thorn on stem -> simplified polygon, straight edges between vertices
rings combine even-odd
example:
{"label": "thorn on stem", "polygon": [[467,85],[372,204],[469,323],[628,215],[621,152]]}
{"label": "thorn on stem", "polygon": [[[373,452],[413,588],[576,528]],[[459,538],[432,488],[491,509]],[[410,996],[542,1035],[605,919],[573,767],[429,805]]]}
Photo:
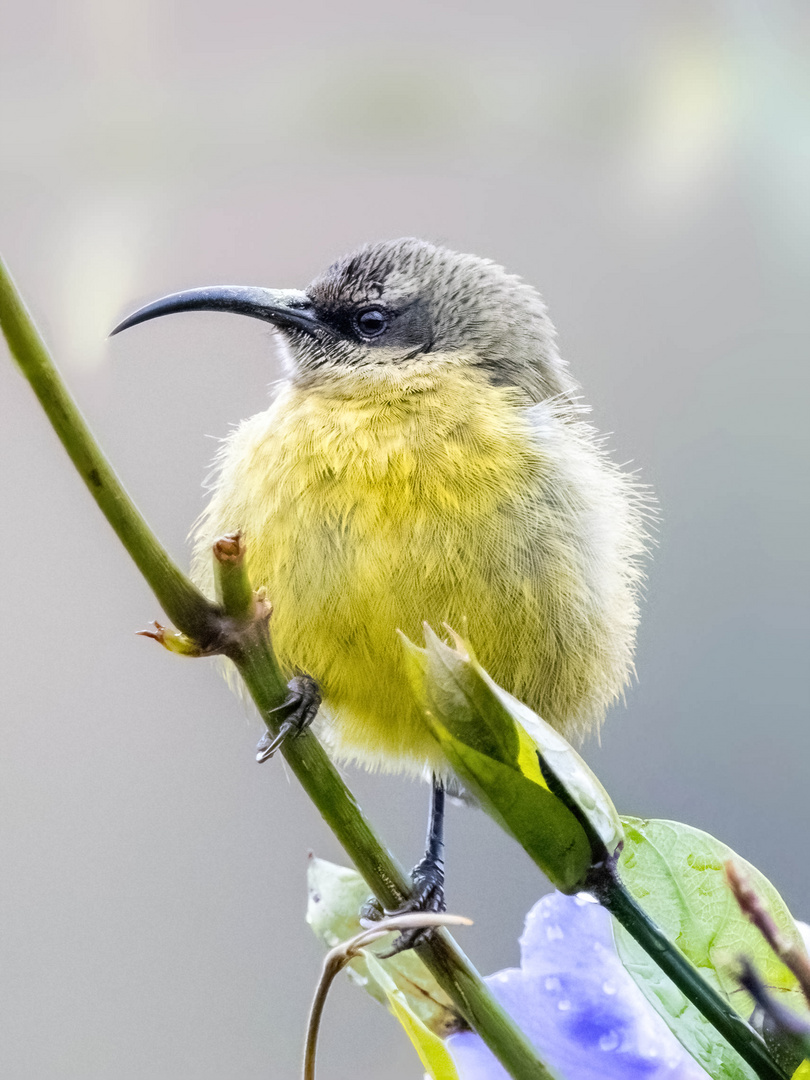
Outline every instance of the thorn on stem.
{"label": "thorn on stem", "polygon": [[268,621],[273,613],[273,608],[272,603],[266,598],[266,591],[263,586],[254,592],[255,614],[255,619]]}
{"label": "thorn on stem", "polygon": [[165,627],[156,620],[150,624],[155,629],[145,629],[136,632],[136,636],[143,636],[154,640],[161,644],[164,644],[165,638]]}
{"label": "thorn on stem", "polygon": [[204,655],[200,647],[185,635],[168,629],[156,620],[152,623],[153,629],[147,629],[135,632],[137,636],[143,636],[156,641],[168,651],[181,655],[196,657]]}

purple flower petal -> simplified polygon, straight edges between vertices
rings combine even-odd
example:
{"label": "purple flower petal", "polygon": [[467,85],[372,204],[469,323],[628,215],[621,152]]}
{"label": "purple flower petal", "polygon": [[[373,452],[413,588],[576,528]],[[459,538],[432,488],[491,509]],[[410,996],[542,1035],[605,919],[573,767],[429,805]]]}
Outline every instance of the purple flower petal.
{"label": "purple flower petal", "polygon": [[[609,914],[586,894],[570,897],[557,892],[545,896],[530,910],[521,940],[521,966],[496,973],[486,980],[493,992],[536,1045],[544,1060],[564,1080],[707,1080],[708,1075],[681,1046],[649,1004],[619,960],[614,946]],[[507,1075],[477,1035],[467,1032],[451,1036],[446,1042],[456,1062],[461,1080],[508,1080]]]}

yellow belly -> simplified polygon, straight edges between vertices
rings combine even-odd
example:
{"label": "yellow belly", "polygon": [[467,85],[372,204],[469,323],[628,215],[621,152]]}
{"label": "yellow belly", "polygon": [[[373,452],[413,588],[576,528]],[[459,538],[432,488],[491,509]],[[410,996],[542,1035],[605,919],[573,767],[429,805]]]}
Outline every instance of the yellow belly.
{"label": "yellow belly", "polygon": [[397,630],[420,642],[422,622],[467,627],[474,649],[494,678],[564,731],[599,715],[627,678],[635,607],[620,642],[601,601],[586,530],[593,530],[593,509],[559,463],[560,447],[547,448],[507,390],[492,388],[462,365],[416,365],[407,371],[345,376],[319,388],[284,387],[270,409],[245,422],[224,444],[218,485],[198,531],[195,578],[210,588],[210,544],[216,536],[239,526],[246,535],[251,581],[265,586],[273,605],[272,634],[279,657],[288,670],[310,673],[323,689],[322,731],[338,756],[370,765],[417,771],[442,768],[440,753],[410,696]]}

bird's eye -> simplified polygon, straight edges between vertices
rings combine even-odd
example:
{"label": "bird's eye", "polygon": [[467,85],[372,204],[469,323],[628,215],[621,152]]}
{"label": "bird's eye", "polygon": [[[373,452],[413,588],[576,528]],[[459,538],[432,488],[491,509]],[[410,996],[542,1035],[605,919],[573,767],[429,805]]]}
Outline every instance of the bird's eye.
{"label": "bird's eye", "polygon": [[388,326],[388,319],[384,311],[378,308],[368,308],[357,313],[354,320],[356,328],[363,337],[369,338],[376,337],[384,333]]}

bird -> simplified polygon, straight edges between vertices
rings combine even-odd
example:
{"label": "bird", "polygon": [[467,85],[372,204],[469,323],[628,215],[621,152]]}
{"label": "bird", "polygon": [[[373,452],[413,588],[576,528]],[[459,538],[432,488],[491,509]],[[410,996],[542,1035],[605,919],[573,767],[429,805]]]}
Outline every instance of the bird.
{"label": "bird", "polygon": [[[165,314],[204,310],[226,311],[263,320],[274,327],[284,369],[268,407],[238,425],[223,441],[215,463],[210,500],[194,529],[193,580],[213,596],[212,541],[238,528],[245,537],[249,575],[272,601],[272,639],[280,662],[291,678],[288,711],[299,728],[311,721],[337,761],[433,778],[426,856],[413,870],[414,890],[407,909],[444,909],[443,825],[445,792],[455,778],[412,692],[399,632],[416,641],[424,625],[463,627],[476,655],[492,678],[572,741],[594,731],[630,682],[648,537],[649,500],[635,474],[615,464],[595,428],[557,343],[544,301],[534,287],[490,260],[410,237],[364,245],[336,261],[302,290],[217,285],[171,294],[133,312],[113,333]],[[259,756],[270,756],[279,740],[264,740]]]}

